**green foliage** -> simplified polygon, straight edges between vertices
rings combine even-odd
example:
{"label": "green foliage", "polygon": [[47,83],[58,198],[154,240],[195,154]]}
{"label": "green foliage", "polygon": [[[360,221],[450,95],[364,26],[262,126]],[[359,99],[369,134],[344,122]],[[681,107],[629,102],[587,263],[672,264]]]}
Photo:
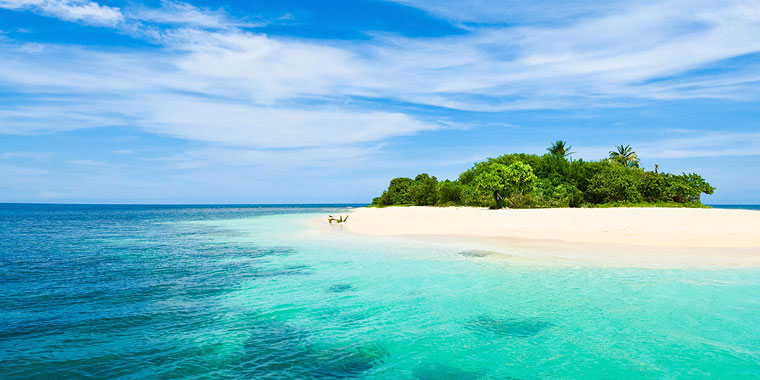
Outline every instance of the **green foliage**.
{"label": "green foliage", "polygon": [[437,188],[438,204],[443,206],[450,205],[456,205],[462,203],[462,196],[463,186],[456,181],[444,180],[446,181],[439,182]]}
{"label": "green foliage", "polygon": [[659,201],[657,202],[640,202],[636,203],[624,202],[617,202],[592,205],[587,205],[585,207],[602,208],[626,207],[631,208],[651,208],[655,207],[660,208],[682,208],[686,207],[691,208],[712,208],[699,202],[680,203],[665,201]]}
{"label": "green foliage", "polygon": [[438,200],[437,188],[438,184],[436,177],[430,177],[427,173],[423,173],[416,176],[413,183],[409,188],[408,193],[412,204],[419,206],[435,205]]}
{"label": "green foliage", "polygon": [[558,140],[552,144],[547,150],[551,155],[558,158],[565,159],[570,155],[574,153],[569,151],[572,147],[568,145],[566,141],[562,140]]}
{"label": "green foliage", "polygon": [[681,175],[667,175],[667,185],[664,198],[667,200],[679,203],[699,202],[701,193],[710,194],[714,192],[715,188],[711,186],[699,175],[692,173],[688,174],[684,173]]}
{"label": "green foliage", "polygon": [[493,205],[493,200],[490,194],[486,194],[480,191],[473,185],[461,185],[461,205],[467,206],[478,207],[489,207]]}
{"label": "green foliage", "polygon": [[507,166],[517,162],[524,163],[534,168],[538,168],[541,164],[542,158],[536,155],[530,154],[509,154],[494,158],[490,158],[486,161],[477,163],[471,168],[459,175],[459,182],[464,185],[471,184],[478,175],[487,170],[490,170],[489,166],[493,164],[499,164]]}
{"label": "green foliage", "polygon": [[646,206],[669,207],[677,204],[683,207],[704,207],[700,201],[701,193],[712,194],[715,189],[700,176],[694,173],[677,175],[644,171],[639,168],[639,159],[630,146],[617,146],[608,159],[598,161],[568,160],[569,147],[563,140],[558,140],[548,149],[549,153],[540,156],[532,154],[508,154],[477,163],[459,175],[458,180],[438,182],[436,178],[424,173],[414,178],[394,178],[385,191],[371,203],[379,207],[395,205],[436,205],[445,206],[456,205],[501,208],[507,206],[514,208],[541,207],[565,207]]}
{"label": "green foliage", "polygon": [[388,200],[390,203],[385,205],[390,205],[394,204],[398,205],[407,204],[412,204],[412,200],[409,193],[410,189],[414,183],[414,182],[411,178],[402,177],[391,180],[387,191],[388,195]]}
{"label": "green foliage", "polygon": [[621,145],[620,146],[616,146],[616,150],[609,152],[609,160],[627,167],[638,168],[640,164],[637,154],[633,151],[630,145],[625,146]]}
{"label": "green foliage", "polygon": [[507,170],[507,166],[499,163],[493,163],[490,165],[484,166],[478,175],[474,178],[473,183],[475,187],[479,192],[493,195],[494,201],[491,208],[503,208],[505,204],[502,193],[507,187],[506,174]]}
{"label": "green foliage", "polygon": [[517,160],[508,166],[500,163],[493,163],[483,167],[473,181],[477,190],[485,193],[492,194],[494,198],[494,203],[491,207],[502,208],[505,204],[505,197],[515,202],[522,201],[522,196],[533,191],[535,184],[537,178],[533,172],[531,166]]}
{"label": "green foliage", "polygon": [[583,203],[583,193],[574,185],[567,183],[563,183],[555,184],[551,179],[543,178],[537,181],[536,194],[532,207],[548,208],[563,207],[580,207]]}
{"label": "green foliage", "polygon": [[638,190],[639,179],[636,171],[629,170],[629,168],[621,165],[610,164],[592,177],[588,184],[586,192],[586,199],[592,203],[627,202],[641,202],[641,195]]}
{"label": "green foliage", "polygon": [[394,205],[412,205],[425,206],[438,204],[438,182],[436,177],[431,177],[428,173],[423,173],[416,176],[414,180],[405,177],[401,177],[391,180],[387,190],[383,192],[381,196],[373,199],[372,205],[383,207]]}
{"label": "green foliage", "polygon": [[590,162],[586,162],[582,160],[578,160],[572,162],[569,166],[566,176],[564,177],[564,181],[574,185],[582,192],[586,193],[590,179],[607,167],[609,163],[605,161]]}
{"label": "green foliage", "polygon": [[507,167],[506,177],[508,186],[507,189],[509,195],[513,195],[517,194],[521,195],[530,193],[534,190],[537,177],[534,173],[531,166],[522,162],[515,162]]}
{"label": "green foliage", "polygon": [[646,172],[641,175],[641,181],[639,185],[639,190],[645,202],[656,202],[661,201],[685,204],[690,203],[699,203],[701,194],[712,194],[714,190],[702,177],[694,173],[677,175],[660,173]]}
{"label": "green foliage", "polygon": [[639,185],[639,192],[641,195],[644,202],[655,202],[666,199],[664,196],[668,187],[668,180],[667,175],[650,172],[646,172],[641,175]]}

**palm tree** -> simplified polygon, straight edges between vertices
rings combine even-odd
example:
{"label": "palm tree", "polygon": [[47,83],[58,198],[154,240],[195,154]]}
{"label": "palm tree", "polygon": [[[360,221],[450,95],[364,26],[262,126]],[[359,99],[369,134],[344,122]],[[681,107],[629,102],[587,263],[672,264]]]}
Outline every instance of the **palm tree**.
{"label": "palm tree", "polygon": [[617,151],[609,151],[609,157],[610,161],[616,162],[621,164],[625,166],[638,168],[640,163],[640,162],[636,154],[632,149],[630,145],[625,146],[621,145],[616,147]]}
{"label": "palm tree", "polygon": [[558,140],[552,144],[547,150],[551,154],[557,157],[562,158],[566,158],[575,152],[568,151],[573,147],[567,145],[567,142],[562,140]]}

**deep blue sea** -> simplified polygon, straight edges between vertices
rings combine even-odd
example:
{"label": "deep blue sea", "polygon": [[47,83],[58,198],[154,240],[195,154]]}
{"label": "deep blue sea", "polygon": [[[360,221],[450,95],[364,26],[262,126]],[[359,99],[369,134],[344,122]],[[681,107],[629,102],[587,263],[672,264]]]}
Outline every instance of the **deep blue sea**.
{"label": "deep blue sea", "polygon": [[314,227],[314,219],[344,211],[349,205],[313,206],[140,206],[20,205],[0,204],[0,379],[51,378],[196,379],[219,378],[283,379],[545,379],[760,379],[760,273],[759,269],[623,268],[547,264],[514,257],[497,258],[463,253],[461,247],[389,238],[370,238],[338,233],[325,234]]}

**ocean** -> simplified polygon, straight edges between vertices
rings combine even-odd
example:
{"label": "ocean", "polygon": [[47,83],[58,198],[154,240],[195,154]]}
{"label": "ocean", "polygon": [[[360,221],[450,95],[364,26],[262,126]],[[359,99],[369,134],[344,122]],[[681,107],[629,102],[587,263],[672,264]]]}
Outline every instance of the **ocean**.
{"label": "ocean", "polygon": [[718,205],[712,205],[710,206],[714,208],[727,209],[734,209],[755,210],[760,210],[760,205],[733,205],[722,204]]}
{"label": "ocean", "polygon": [[0,379],[52,378],[190,379],[211,378],[293,379],[737,379],[760,379],[760,269],[620,268],[538,261],[519,255],[490,256],[458,246],[392,238],[361,237],[317,227],[315,220],[342,213],[351,205],[282,206],[179,206],[23,205],[0,204]]}

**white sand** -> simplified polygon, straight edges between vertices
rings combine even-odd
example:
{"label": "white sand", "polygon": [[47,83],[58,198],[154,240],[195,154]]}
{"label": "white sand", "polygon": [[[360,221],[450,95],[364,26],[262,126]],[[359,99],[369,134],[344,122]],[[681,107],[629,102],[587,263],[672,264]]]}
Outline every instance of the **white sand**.
{"label": "white sand", "polygon": [[747,210],[665,208],[550,209],[514,209],[494,210],[459,207],[442,208],[432,207],[357,208],[351,212],[349,220],[340,227],[343,231],[366,235],[436,237],[458,241],[466,241],[499,248],[544,248],[555,251],[560,248],[564,257],[582,260],[636,263],[695,264],[737,266],[760,265],[760,212]]}

